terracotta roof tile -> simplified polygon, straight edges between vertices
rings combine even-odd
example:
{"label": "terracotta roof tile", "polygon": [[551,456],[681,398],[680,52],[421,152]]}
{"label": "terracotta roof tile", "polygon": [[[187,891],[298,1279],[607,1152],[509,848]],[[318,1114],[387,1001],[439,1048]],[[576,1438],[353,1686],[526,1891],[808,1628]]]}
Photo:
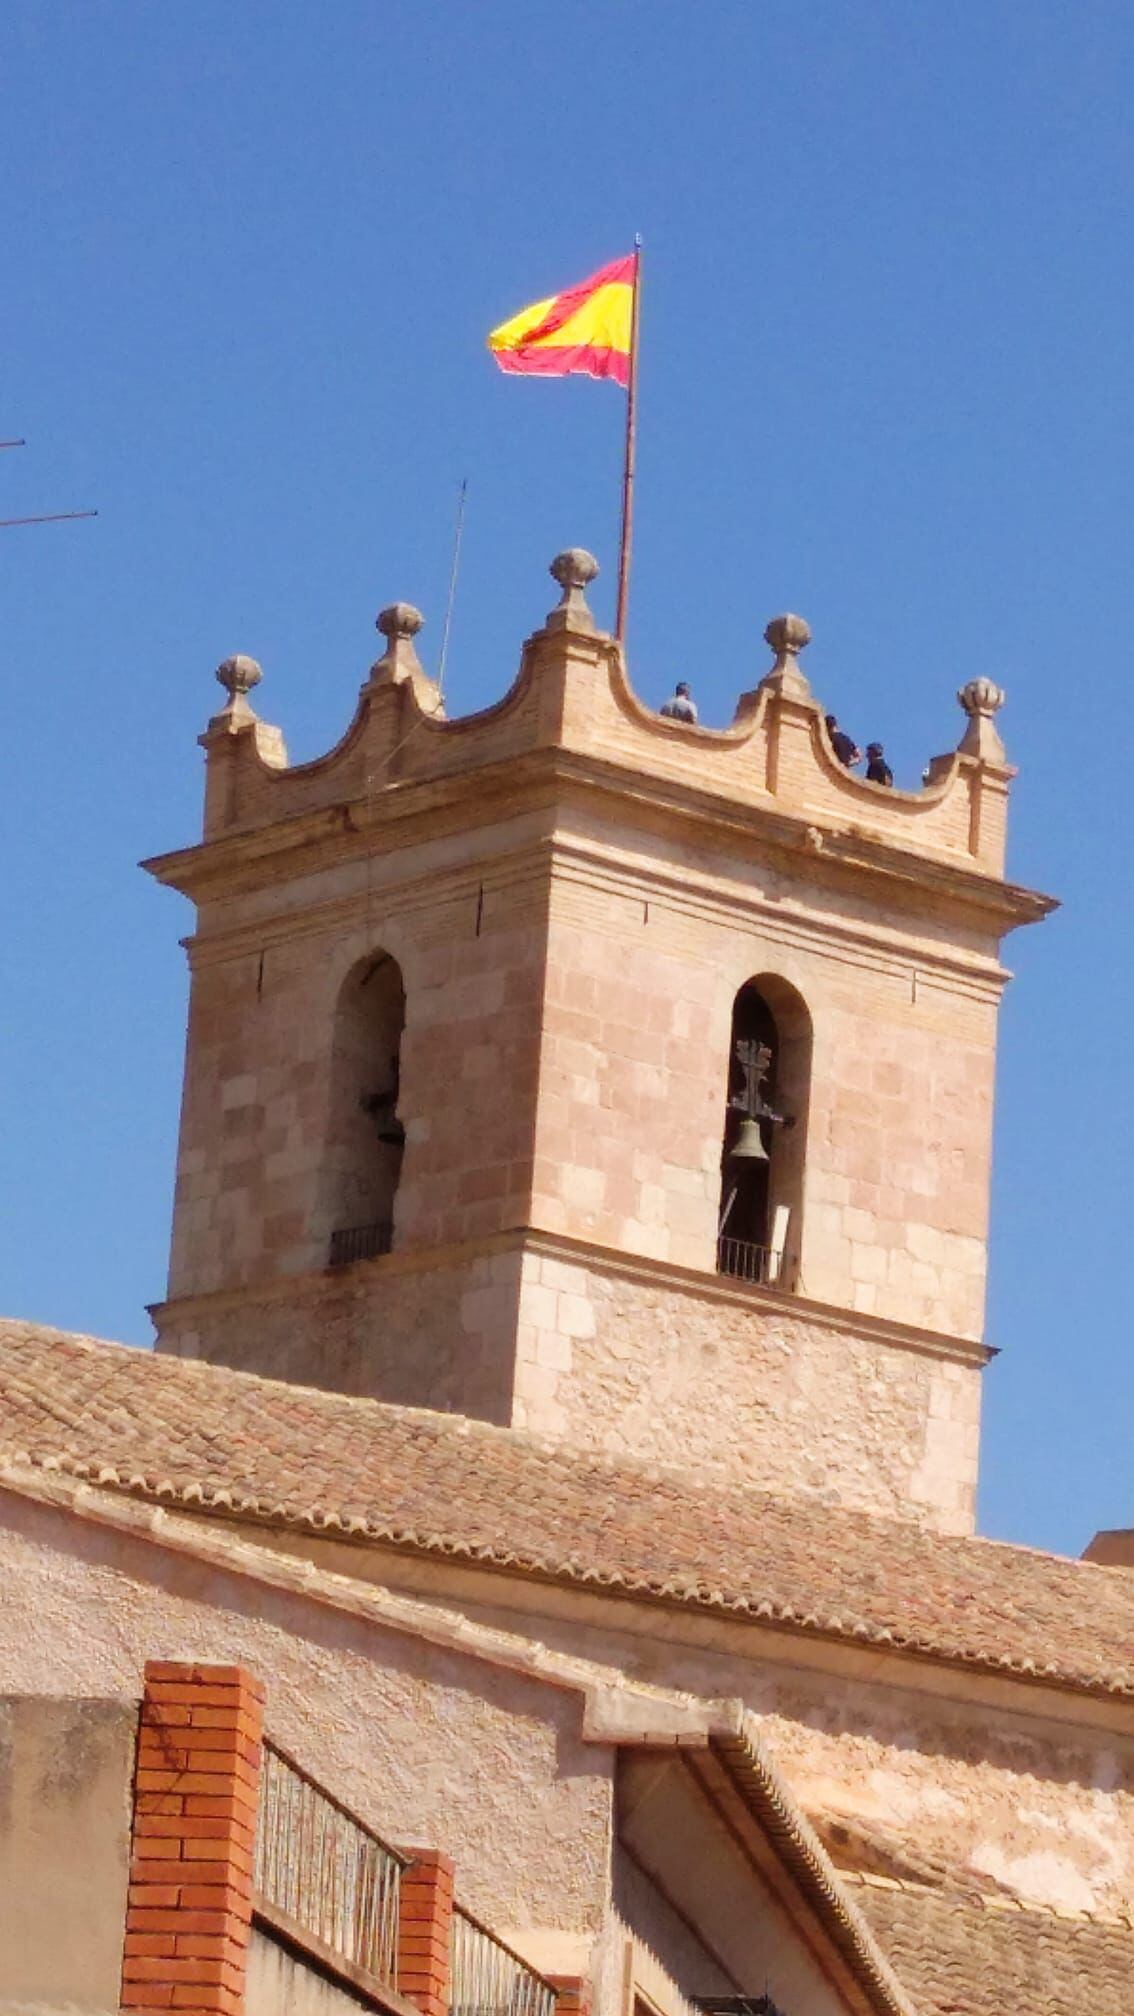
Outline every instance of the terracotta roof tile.
{"label": "terracotta roof tile", "polygon": [[466,1418],[356,1399],[80,1338],[20,1322],[0,1322],[0,1461],[58,1469],[151,1498],[287,1522],[673,1602],[768,1619],[795,1629],[883,1644],[1103,1692],[1134,1693],[1134,1575],[994,1542],[939,1535],[909,1523],[746,1488],[702,1487],[674,1472],[595,1455]]}
{"label": "terracotta roof tile", "polygon": [[1128,2016],[1134,2001],[1134,1930],[1120,1923],[1085,1917],[1076,1918],[959,1892],[883,1884],[868,1880],[847,1885],[895,1971],[912,1993],[923,2016],[1063,2016]]}

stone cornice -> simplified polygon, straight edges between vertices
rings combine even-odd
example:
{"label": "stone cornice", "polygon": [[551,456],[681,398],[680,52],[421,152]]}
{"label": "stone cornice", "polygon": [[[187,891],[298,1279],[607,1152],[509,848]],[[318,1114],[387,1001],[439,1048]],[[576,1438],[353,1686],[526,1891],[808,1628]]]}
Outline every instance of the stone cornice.
{"label": "stone cornice", "polygon": [[[379,886],[382,915],[386,918],[430,905],[442,886],[447,900],[484,897],[526,887],[548,895],[552,872],[560,884],[568,880],[676,913],[765,926],[778,942],[809,950],[837,950],[845,961],[877,971],[940,976],[950,988],[994,1005],[1010,975],[995,957],[972,950],[958,953],[951,946],[850,918],[816,917],[790,900],[749,888],[716,886],[710,876],[665,869],[613,856],[609,850],[561,833],[548,833],[440,871],[433,867]],[[362,884],[352,894],[308,902],[301,911],[245,913],[237,925],[210,923],[207,928],[182,940],[195,968],[228,959],[254,955],[310,937],[336,933],[365,921],[379,891]]]}
{"label": "stone cornice", "polygon": [[388,784],[375,794],[224,834],[195,846],[147,859],[141,865],[157,879],[202,903],[296,877],[303,854],[305,873],[371,853],[379,846],[406,846],[445,832],[475,832],[476,827],[581,793],[631,826],[662,818],[677,837],[710,842],[727,852],[740,841],[789,860],[805,859],[809,881],[849,877],[927,894],[982,917],[987,928],[1003,931],[1048,915],[1056,900],[1001,879],[942,849],[921,853],[816,813],[782,811],[772,799],[745,804],[708,787],[639,772],[606,756],[549,746],[465,769],[453,775]]}
{"label": "stone cornice", "polygon": [[215,1315],[270,1303],[320,1300],[328,1294],[349,1294],[360,1286],[411,1274],[439,1272],[487,1256],[510,1252],[529,1252],[713,1303],[765,1311],[770,1316],[812,1325],[831,1334],[854,1337],[981,1370],[996,1354],[995,1348],[977,1341],[907,1325],[874,1315],[840,1308],[766,1286],[734,1283],[729,1278],[646,1256],[638,1256],[534,1227],[514,1227],[479,1239],[440,1247],[419,1247],[357,1262],[348,1269],[323,1269],[263,1278],[244,1286],[147,1305],[152,1316],[190,1325],[197,1314]]}

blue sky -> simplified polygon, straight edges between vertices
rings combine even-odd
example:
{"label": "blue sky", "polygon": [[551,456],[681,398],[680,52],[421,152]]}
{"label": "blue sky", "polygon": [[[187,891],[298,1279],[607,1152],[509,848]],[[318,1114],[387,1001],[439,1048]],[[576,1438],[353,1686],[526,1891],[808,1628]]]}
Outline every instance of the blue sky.
{"label": "blue sky", "polygon": [[902,0],[576,0],[567,8],[440,4],[8,0],[1,23],[0,183],[5,301],[0,431],[30,444],[0,458],[0,515],[97,504],[97,521],[0,533],[7,710],[2,798],[5,1001],[0,1028],[0,1308],[141,1343],[163,1285],[184,1023],[186,906],[136,872],[137,858],[193,839],[200,817],[199,730],[219,699],[212,668],[235,649],[264,663],[261,709],[304,759],[337,739],[376,647],[373,614],[397,596],[425,610],[424,656],[439,642],[457,482],[470,479],[463,570],[448,669],[452,709],[499,696],[552,593],[545,565],[565,543],[588,544],[604,562],[595,607],[612,611],[622,396],[611,385],[504,379],[484,355],[483,334],[502,317],[645,238],[638,520],[630,641],[634,682],[655,702],[684,674],[714,724],[765,668],[764,622],[785,607],[811,621],[811,682],[857,736],[884,739],[901,783],[959,735],[955,687],[980,672],[1007,686],[1003,732],[1021,772],[1012,810],[1011,873],[1064,899],[1056,919],[1007,943],[1016,979],[1002,1017],[990,1336],[1003,1352],[987,1379],[982,1526],[996,1535],[1077,1552],[1097,1526],[1134,1524],[1127,1258],[1131,1124],[1129,670],[1134,621],[1134,299],[1134,13],[1124,0],[943,0],[923,8]]}

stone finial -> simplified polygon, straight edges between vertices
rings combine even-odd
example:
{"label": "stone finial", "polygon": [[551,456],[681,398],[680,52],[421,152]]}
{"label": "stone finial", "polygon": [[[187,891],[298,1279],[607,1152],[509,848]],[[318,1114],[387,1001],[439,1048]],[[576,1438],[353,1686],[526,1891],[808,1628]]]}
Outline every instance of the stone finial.
{"label": "stone finial", "polygon": [[387,640],[385,651],[371,669],[371,680],[399,683],[423,671],[414,646],[413,640],[423,627],[425,618],[417,608],[406,602],[397,602],[382,609],[376,619],[376,628]]}
{"label": "stone finial", "polygon": [[262,670],[257,660],[242,654],[235,654],[224,661],[216,668],[215,677],[229,695],[227,703],[214,718],[237,721],[255,719],[254,711],[250,705],[247,696],[262,680]]}
{"label": "stone finial", "polygon": [[992,716],[1002,708],[1006,699],[1005,691],[988,678],[981,676],[970,681],[957,692],[958,703],[967,714]]}
{"label": "stone finial", "polygon": [[592,613],[587,604],[584,590],[599,572],[599,563],[592,554],[582,548],[572,548],[559,553],[549,565],[549,574],[563,588],[560,602],[547,618],[545,628],[552,631],[574,630],[594,633],[596,627]]}
{"label": "stone finial", "polygon": [[380,611],[376,619],[376,628],[390,643],[399,638],[411,639],[419,633],[424,626],[424,617],[418,609],[407,602],[396,602]]}
{"label": "stone finial", "polygon": [[801,698],[810,697],[809,684],[798,662],[798,654],[811,640],[810,627],[802,616],[786,613],[772,619],[764,630],[765,639],[775,654],[775,663],[761,683],[766,688]]}
{"label": "stone finial", "polygon": [[957,693],[958,702],[969,719],[959,747],[961,753],[994,763],[1004,763],[1006,753],[994,719],[1006,699],[1005,691],[987,677],[981,676],[968,681]]}
{"label": "stone finial", "polygon": [[811,632],[806,620],[791,612],[771,619],[765,630],[765,639],[778,656],[795,656],[811,642]]}

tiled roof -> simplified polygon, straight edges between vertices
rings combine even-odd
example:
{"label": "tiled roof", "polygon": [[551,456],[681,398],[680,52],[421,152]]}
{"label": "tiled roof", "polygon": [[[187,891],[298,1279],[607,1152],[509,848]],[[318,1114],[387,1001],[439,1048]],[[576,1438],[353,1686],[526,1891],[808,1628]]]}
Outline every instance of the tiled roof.
{"label": "tiled roof", "polygon": [[914,1997],[922,2016],[1067,2016],[1129,2016],[1134,2002],[1134,1930],[1127,1924],[1024,1907],[1004,1900],[937,1889],[887,1885],[868,1879],[847,1884],[895,1971]]}
{"label": "tiled roof", "polygon": [[757,1719],[745,1714],[735,1732],[716,1732],[710,1740],[764,1834],[815,1909],[842,1956],[866,1994],[870,2006],[888,2016],[913,2016],[909,1985],[901,1978],[871,1921],[862,1910],[858,1886],[846,1886],[811,1823],[801,1811],[787,1783],[772,1764],[759,1737]]}
{"label": "tiled roof", "polygon": [[16,1322],[0,1322],[0,1462],[54,1469],[153,1499],[286,1523],[548,1578],[769,1621],[795,1630],[878,1644],[1107,1693],[1134,1693],[1134,1575],[993,1542],[933,1534],[914,1524],[741,1487],[704,1487],[670,1470],[601,1457],[469,1419],[294,1387],[198,1362],[156,1356]]}

